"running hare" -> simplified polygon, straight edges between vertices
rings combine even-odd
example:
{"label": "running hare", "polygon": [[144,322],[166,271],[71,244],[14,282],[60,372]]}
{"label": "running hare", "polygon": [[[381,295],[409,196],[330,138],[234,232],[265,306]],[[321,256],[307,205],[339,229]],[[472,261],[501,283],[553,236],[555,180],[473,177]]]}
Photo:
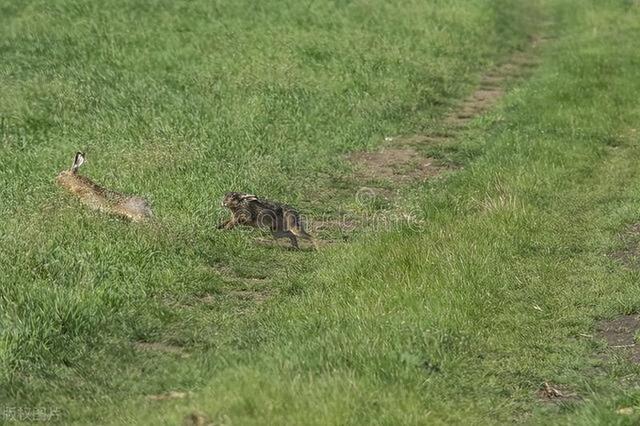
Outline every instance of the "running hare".
{"label": "running hare", "polygon": [[230,192],[225,194],[222,205],[231,211],[231,218],[218,226],[218,229],[231,229],[238,225],[243,225],[252,226],[258,228],[266,228],[270,230],[275,238],[289,237],[292,247],[299,248],[297,238],[304,238],[311,242],[317,250],[316,243],[312,236],[305,231],[298,212],[290,206],[260,198],[253,195],[236,192]]}
{"label": "running hare", "polygon": [[101,187],[86,177],[82,176],[78,174],[78,169],[85,161],[85,155],[81,152],[77,152],[72,166],[69,170],[62,171],[56,178],[58,184],[75,195],[86,205],[91,208],[137,222],[146,220],[152,216],[152,211],[147,201],[141,197],[124,195],[124,194]]}

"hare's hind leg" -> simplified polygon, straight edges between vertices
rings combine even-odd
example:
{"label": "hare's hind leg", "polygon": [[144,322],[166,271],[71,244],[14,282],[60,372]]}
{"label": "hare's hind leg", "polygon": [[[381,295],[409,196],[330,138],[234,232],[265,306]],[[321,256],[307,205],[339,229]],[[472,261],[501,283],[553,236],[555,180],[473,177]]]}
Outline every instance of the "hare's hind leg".
{"label": "hare's hind leg", "polygon": [[274,231],[276,232],[272,232],[272,234],[275,239],[280,238],[288,237],[290,239],[292,247],[296,249],[300,249],[298,244],[297,239],[293,232],[289,231]]}
{"label": "hare's hind leg", "polygon": [[290,234],[288,235],[291,242],[292,247],[296,249],[299,249],[299,247],[296,236],[292,233],[288,233]]}
{"label": "hare's hind leg", "polygon": [[291,229],[291,233],[300,238],[302,238],[308,240],[313,246],[315,250],[318,250],[317,242],[316,242],[314,237],[310,234],[305,231],[302,227],[298,227],[300,228],[293,228]]}

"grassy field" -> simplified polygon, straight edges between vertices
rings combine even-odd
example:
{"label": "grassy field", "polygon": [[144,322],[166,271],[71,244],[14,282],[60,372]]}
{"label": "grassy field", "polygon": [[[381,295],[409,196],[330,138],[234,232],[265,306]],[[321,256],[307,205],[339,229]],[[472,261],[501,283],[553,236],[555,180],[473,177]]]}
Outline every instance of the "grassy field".
{"label": "grassy field", "polygon": [[[605,424],[637,424],[640,420],[640,368],[593,336],[597,320],[640,311],[640,272],[608,256],[624,244],[619,235],[640,216],[640,101],[640,7],[636,1],[520,0],[254,2],[11,1],[0,3],[0,279],[0,424],[8,409],[54,410],[59,424],[180,424],[187,414],[200,412],[217,424]],[[532,34],[552,37],[540,49],[540,64],[526,81],[515,82],[497,108],[479,118],[441,156],[451,156],[464,167],[433,180],[400,188],[394,201],[361,204],[355,196],[359,187],[345,154],[379,147],[387,135],[423,133],[441,127],[444,115],[472,90],[486,69],[528,45]],[[214,226],[227,215],[219,205],[223,193],[232,190],[251,192],[297,205],[308,218],[413,213],[413,222],[361,227],[345,235],[334,229],[319,233],[322,240],[346,240],[311,251],[290,251],[255,241],[265,235],[257,230],[217,231]],[[153,224],[131,224],[87,210],[53,184],[79,148],[88,154],[83,172],[108,187],[149,197],[157,214]],[[545,381],[574,396],[555,403],[541,401],[537,393]],[[156,401],[147,397],[182,391],[187,397]]]}

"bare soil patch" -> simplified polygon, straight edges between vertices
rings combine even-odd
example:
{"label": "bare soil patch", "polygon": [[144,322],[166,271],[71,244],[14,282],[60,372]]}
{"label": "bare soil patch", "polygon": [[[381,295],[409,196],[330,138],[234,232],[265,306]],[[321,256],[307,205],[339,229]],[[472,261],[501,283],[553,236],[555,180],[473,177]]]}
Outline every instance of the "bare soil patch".
{"label": "bare soil patch", "polygon": [[610,257],[626,266],[630,268],[636,269],[640,268],[640,223],[637,223],[630,226],[624,231],[622,233],[620,237],[623,243],[623,247],[621,249],[617,250],[610,254]]}
{"label": "bare soil patch", "polygon": [[[528,52],[517,52],[512,55],[508,61],[500,65],[483,76],[480,81],[475,91],[464,100],[456,110],[447,115],[445,119],[445,123],[453,127],[463,128],[473,119],[483,114],[495,106],[506,93],[505,87],[509,80],[516,78],[522,77],[528,73],[528,70],[535,67],[538,63],[530,51]],[[536,44],[532,40],[532,49]]]}
{"label": "bare soil patch", "polygon": [[[445,123],[455,127],[464,127],[473,119],[487,111],[496,104],[505,94],[505,90],[501,86],[503,77],[486,76],[481,82],[479,88],[467,98],[463,102],[458,109],[449,114],[445,119]],[[491,84],[487,83],[491,80]]]}
{"label": "bare soil patch", "polygon": [[631,362],[640,364],[640,346],[636,344],[635,337],[636,333],[640,330],[640,316],[635,315],[625,315],[609,320],[603,320],[598,323],[596,329],[598,337],[606,341],[609,347],[617,351],[621,351]]}
{"label": "bare soil patch", "polygon": [[400,148],[386,148],[378,152],[357,152],[352,154],[349,159],[356,167],[355,173],[358,178],[365,181],[386,180],[396,183],[419,180],[424,180],[438,175],[450,167],[433,158],[423,156],[414,149],[410,147],[404,147]]}
{"label": "bare soil patch", "polygon": [[548,382],[544,382],[541,386],[537,392],[537,396],[541,402],[550,403],[567,403],[576,402],[580,400],[579,396],[575,393],[573,393],[566,389],[557,385]]}

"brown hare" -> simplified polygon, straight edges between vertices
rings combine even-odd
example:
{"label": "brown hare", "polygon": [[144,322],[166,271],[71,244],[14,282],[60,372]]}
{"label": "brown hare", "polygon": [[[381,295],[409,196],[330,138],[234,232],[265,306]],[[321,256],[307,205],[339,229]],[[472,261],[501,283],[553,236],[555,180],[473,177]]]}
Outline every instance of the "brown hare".
{"label": "brown hare", "polygon": [[143,221],[153,216],[149,203],[143,198],[135,196],[128,196],[121,193],[104,188],[98,185],[86,177],[79,175],[78,172],[79,167],[85,162],[85,155],[81,152],[77,152],[74,159],[72,166],[69,170],[62,171],[56,178],[58,184],[75,195],[86,205],[91,208],[110,214],[136,222]]}
{"label": "brown hare", "polygon": [[219,225],[217,229],[231,229],[238,225],[243,225],[269,229],[275,238],[289,237],[293,248],[299,249],[297,238],[303,238],[311,242],[317,250],[317,246],[313,237],[305,231],[298,212],[290,206],[260,198],[254,195],[236,192],[230,192],[225,194],[222,205],[231,211],[231,218]]}

